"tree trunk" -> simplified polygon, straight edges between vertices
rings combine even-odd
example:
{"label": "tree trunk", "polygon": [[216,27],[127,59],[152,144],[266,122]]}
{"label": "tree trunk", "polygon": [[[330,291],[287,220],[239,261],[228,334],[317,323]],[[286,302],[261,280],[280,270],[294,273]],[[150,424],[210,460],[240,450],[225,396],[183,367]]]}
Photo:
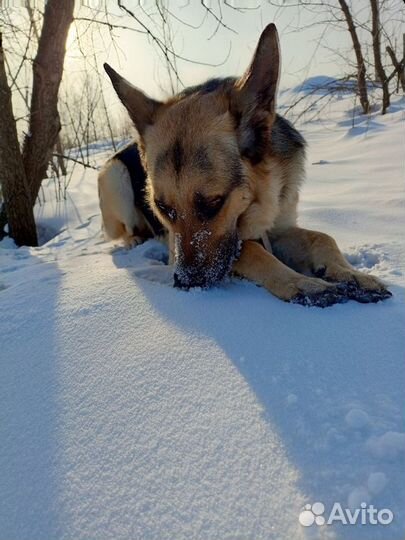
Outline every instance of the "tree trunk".
{"label": "tree trunk", "polygon": [[[57,137],[56,146],[56,150],[58,155],[57,159],[59,168],[62,175],[66,176],[67,172],[63,157],[62,145],[60,137],[60,132]],[[26,0],[26,8],[28,12],[34,35],[35,36],[37,45],[38,45],[40,37],[36,20],[34,16],[34,12],[32,8],[30,0]]]}
{"label": "tree trunk", "polygon": [[370,0],[372,15],[372,30],[373,52],[376,75],[376,79],[380,81],[382,85],[383,95],[383,99],[382,114],[385,114],[390,104],[390,98],[388,80],[382,63],[381,54],[380,31],[379,0]]}
{"label": "tree trunk", "polygon": [[60,137],[58,136],[56,144],[57,156],[58,165],[60,172],[62,176],[66,176],[67,174],[66,166],[64,161],[63,154],[64,154]]}
{"label": "tree trunk", "polygon": [[345,18],[352,41],[357,63],[357,82],[361,105],[364,113],[367,114],[370,108],[368,98],[366,79],[366,69],[363,55],[360,43],[352,16],[346,0],[339,0],[340,6]]}
{"label": "tree trunk", "polygon": [[399,62],[393,50],[390,46],[387,46],[386,50],[390,57],[393,65],[397,74],[398,78],[404,92],[405,92],[405,57],[400,61]]}
{"label": "tree trunk", "polygon": [[[7,217],[10,235],[18,245],[25,245],[36,246],[38,243],[31,196],[24,168],[18,140],[16,124],[12,108],[11,91],[7,81],[5,66],[4,52],[2,46],[2,37],[0,32],[0,166],[1,182],[4,200],[5,210],[2,214]],[[2,226],[0,230],[0,238],[4,237],[4,219],[2,219]]]}
{"label": "tree trunk", "polygon": [[43,24],[39,41],[37,54],[33,66],[33,88],[31,101],[29,129],[24,141],[23,150],[23,161],[33,204],[36,199],[43,179],[46,175],[47,168],[61,127],[57,106],[59,89],[62,77],[67,35],[73,18],[74,0],[47,0],[43,20]]}

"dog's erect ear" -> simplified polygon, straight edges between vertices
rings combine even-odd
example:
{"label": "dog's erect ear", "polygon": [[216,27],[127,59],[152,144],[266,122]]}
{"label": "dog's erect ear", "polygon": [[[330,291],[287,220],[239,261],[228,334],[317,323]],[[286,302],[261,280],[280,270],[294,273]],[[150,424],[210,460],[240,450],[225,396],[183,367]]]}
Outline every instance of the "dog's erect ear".
{"label": "dog's erect ear", "polygon": [[269,24],[262,33],[251,64],[245,73],[236,83],[232,98],[232,109],[238,121],[239,143],[242,156],[250,159],[252,163],[257,163],[262,160],[268,145],[272,121],[274,121],[276,96],[280,67],[280,55],[278,35],[275,24]]}
{"label": "dog's erect ear", "polygon": [[120,99],[126,108],[140,136],[144,133],[145,128],[153,123],[154,117],[157,110],[162,104],[159,102],[148,97],[140,90],[131,84],[106,63],[105,62],[104,68],[111,80],[114,88]]}

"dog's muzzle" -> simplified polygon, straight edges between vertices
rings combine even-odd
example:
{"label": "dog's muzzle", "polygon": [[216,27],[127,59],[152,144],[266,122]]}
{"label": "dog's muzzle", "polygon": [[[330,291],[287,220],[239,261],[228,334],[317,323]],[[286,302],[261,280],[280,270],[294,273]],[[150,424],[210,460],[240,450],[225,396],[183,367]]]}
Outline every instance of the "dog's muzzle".
{"label": "dog's muzzle", "polygon": [[214,283],[209,283],[207,279],[199,272],[195,272],[185,271],[182,269],[180,269],[174,273],[174,287],[184,290],[188,290],[196,287],[207,288]]}
{"label": "dog's muzzle", "polygon": [[198,264],[194,260],[192,264],[186,265],[181,253],[177,255],[174,276],[174,287],[186,290],[197,287],[208,288],[221,282],[230,271],[234,261],[239,256],[240,248],[240,243],[236,233],[226,237],[216,250],[213,256],[209,257],[196,257]]}

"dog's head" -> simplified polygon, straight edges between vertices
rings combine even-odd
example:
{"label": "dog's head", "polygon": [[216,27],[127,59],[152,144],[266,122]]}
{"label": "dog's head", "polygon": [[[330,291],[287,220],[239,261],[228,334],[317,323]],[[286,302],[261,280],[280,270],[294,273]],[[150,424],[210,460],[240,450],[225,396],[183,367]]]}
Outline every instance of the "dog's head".
{"label": "dog's head", "polygon": [[275,98],[279,73],[279,48],[276,27],[271,23],[262,33],[250,67],[240,79],[227,79],[185,91],[165,103],[154,101],[124,79],[106,64],[105,68],[119,97],[127,109],[139,133],[144,165],[148,175],[148,190],[151,206],[175,238],[175,284],[181,287],[208,286],[219,281],[227,274],[238,251],[238,220],[255,199],[255,193],[249,171],[263,160],[268,150],[271,128],[275,115]]}

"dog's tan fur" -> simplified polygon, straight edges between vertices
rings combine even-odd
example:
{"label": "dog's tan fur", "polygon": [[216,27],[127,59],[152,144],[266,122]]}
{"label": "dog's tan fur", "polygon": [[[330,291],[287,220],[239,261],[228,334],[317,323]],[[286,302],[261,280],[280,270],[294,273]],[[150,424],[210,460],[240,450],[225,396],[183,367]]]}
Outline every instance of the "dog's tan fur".
{"label": "dog's tan fur", "polygon": [[116,159],[110,159],[101,170],[98,177],[99,199],[103,222],[103,228],[105,236],[109,239],[117,239],[122,238],[127,248],[133,247],[141,243],[147,238],[151,236],[144,218],[140,212],[138,212],[133,203],[133,196],[130,178],[128,171],[124,164]]}
{"label": "dog's tan fur", "polygon": [[[169,232],[171,252],[180,251],[182,266],[194,268],[199,264],[208,269],[213,267],[226,237],[230,238],[236,232],[243,243],[240,255],[232,267],[234,272],[260,284],[283,300],[292,300],[298,295],[315,296],[334,288],[333,282],[353,282],[368,290],[381,291],[385,288],[378,279],[358,272],[350,266],[339,250],[334,240],[326,234],[297,227],[297,208],[300,186],[304,178],[304,150],[298,150],[287,157],[272,150],[271,144],[259,155],[262,130],[267,133],[275,120],[275,98],[279,67],[278,37],[274,25],[269,25],[263,33],[252,64],[243,77],[231,87],[223,87],[220,91],[180,95],[163,104],[150,99],[108,67],[106,68],[117,92],[138,129],[143,162],[148,174],[148,194],[151,207]],[[140,231],[144,225],[128,203],[128,178],[113,159],[100,174],[99,182],[101,207],[105,231],[113,238],[122,235],[127,243],[131,243],[134,229]],[[196,196],[210,204],[218,199],[226,200],[214,219],[201,220],[196,211]],[[264,245],[273,247],[273,253],[258,243],[262,238]],[[327,281],[314,276],[322,273]]]}

